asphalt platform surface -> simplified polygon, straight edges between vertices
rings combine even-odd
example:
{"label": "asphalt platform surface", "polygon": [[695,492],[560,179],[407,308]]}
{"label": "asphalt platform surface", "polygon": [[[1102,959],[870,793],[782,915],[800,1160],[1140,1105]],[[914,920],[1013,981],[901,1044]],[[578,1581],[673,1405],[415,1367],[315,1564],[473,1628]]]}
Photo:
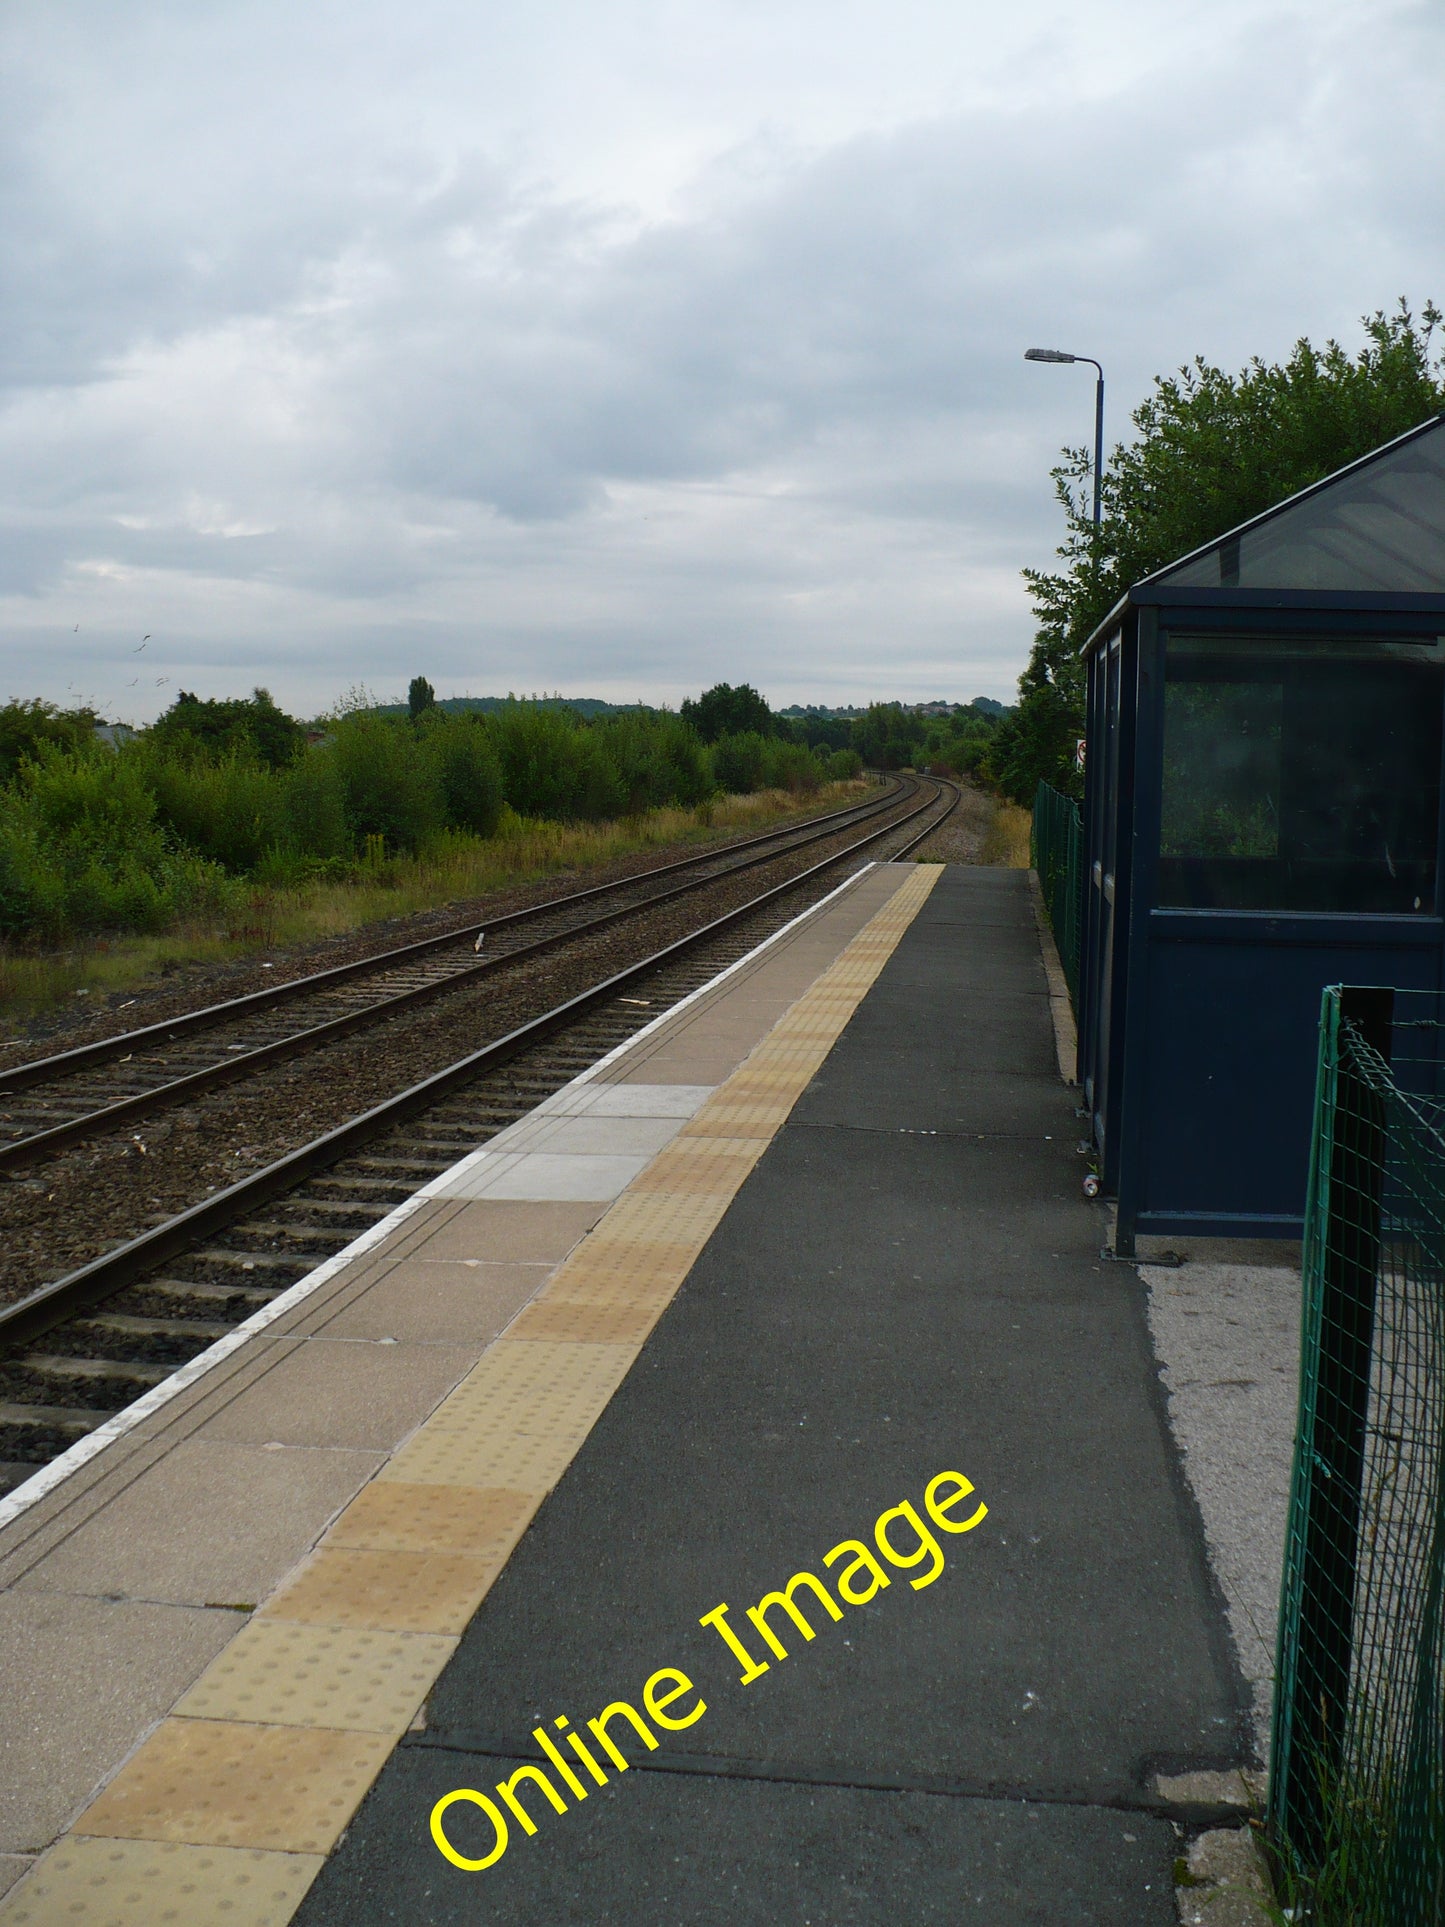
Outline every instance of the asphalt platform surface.
{"label": "asphalt platform surface", "polygon": [[[1246,1760],[1245,1690],[1169,1431],[1136,1270],[1100,1261],[1101,1218],[1082,1198],[1074,1097],[1057,1079],[1047,989],[1023,873],[950,866],[714,1236],[633,1368],[471,1623],[415,1731],[397,1749],[297,1916],[302,1923],[625,1923],[627,1927],[736,1927],[736,1923],[1071,1923],[1129,1927],[1173,1924],[1177,1836],[1150,1796],[1153,1775]],[[531,1731],[566,1714],[575,1729],[667,1667],[682,1668],[707,1706],[700,1720],[662,1740],[562,1814],[530,1797],[537,1824],[485,1871],[463,1872],[444,1861],[427,1832],[432,1804],[457,1787],[487,1792],[540,1752]],[[908,1570],[836,1623],[815,1606],[809,1643],[777,1612],[788,1657],[768,1653],[745,1610],[846,1538],[872,1543],[873,1522],[947,1468],[971,1478],[989,1513],[967,1536],[938,1537],[947,1564],[917,1591]],[[744,1687],[735,1658],[700,1619],[720,1603],[769,1671]],[[496,1836],[479,1809],[460,1805],[445,1824],[459,1852],[480,1859]]]}

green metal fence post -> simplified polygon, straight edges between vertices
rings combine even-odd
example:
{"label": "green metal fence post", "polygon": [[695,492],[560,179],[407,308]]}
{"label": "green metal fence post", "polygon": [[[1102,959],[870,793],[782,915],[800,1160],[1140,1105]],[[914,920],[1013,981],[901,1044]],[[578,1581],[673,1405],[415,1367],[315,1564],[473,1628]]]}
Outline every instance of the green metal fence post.
{"label": "green metal fence post", "polygon": [[1344,987],[1340,993],[1338,1063],[1322,1259],[1318,1373],[1297,1592],[1298,1616],[1281,1817],[1290,1843],[1307,1863],[1318,1863],[1325,1850],[1326,1802],[1338,1776],[1351,1670],[1359,1524],[1380,1239],[1385,1149],[1384,1097],[1359,1074],[1351,1046],[1356,1037],[1389,1064],[1394,995],[1391,989]]}
{"label": "green metal fence post", "polygon": [[1079,805],[1041,780],[1037,787],[1031,825],[1031,864],[1038,876],[1048,918],[1069,989],[1071,1002],[1077,1010],[1083,915],[1083,834]]}

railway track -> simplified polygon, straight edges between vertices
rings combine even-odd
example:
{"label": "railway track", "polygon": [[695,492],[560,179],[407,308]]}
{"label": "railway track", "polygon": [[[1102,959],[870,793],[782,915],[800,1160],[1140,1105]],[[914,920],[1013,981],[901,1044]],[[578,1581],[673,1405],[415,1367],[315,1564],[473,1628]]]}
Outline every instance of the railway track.
{"label": "railway track", "polygon": [[[842,814],[860,831],[847,845],[706,921],[315,1139],[0,1311],[0,1494],[11,1489],[266,1305],[462,1157],[485,1142],[831,888],[838,866],[864,850],[881,860],[906,855],[942,822],[959,800],[953,786],[932,778],[906,795]],[[542,944],[555,948],[597,926],[593,918],[563,930],[544,929]],[[601,921],[654,908],[661,896],[628,906],[609,905]],[[365,1023],[383,1021],[384,1001],[374,996],[366,1012],[341,1013]],[[475,934],[476,924],[431,943],[439,951]],[[654,880],[696,863],[688,859],[648,873]],[[808,843],[838,834],[837,823],[808,837]],[[613,885],[572,895],[596,899]],[[666,899],[676,901],[675,882],[665,882]]]}
{"label": "railway track", "polygon": [[0,1172],[27,1167],[85,1138],[113,1130],[458,990],[568,942],[815,843],[896,807],[901,790],[664,864],[632,876],[579,890],[482,922],[464,926],[167,1020],[0,1071]]}

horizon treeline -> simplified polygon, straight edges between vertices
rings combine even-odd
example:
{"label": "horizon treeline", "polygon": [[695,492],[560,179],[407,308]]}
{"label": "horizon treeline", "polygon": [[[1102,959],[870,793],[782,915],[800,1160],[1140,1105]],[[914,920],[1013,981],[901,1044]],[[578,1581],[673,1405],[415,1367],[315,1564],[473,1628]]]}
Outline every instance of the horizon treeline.
{"label": "horizon treeline", "polygon": [[[86,936],[162,930],[180,919],[222,913],[240,890],[289,887],[371,873],[390,856],[428,854],[454,840],[493,837],[507,817],[572,822],[612,821],[668,806],[703,809],[719,793],[780,789],[799,796],[859,774],[866,753],[854,744],[780,724],[755,692],[719,686],[680,713],[639,708],[586,719],[559,703],[510,700],[485,714],[443,709],[424,678],[416,678],[406,715],[356,705],[311,728],[282,711],[264,688],[243,699],[206,700],[184,691],[153,725],[131,733],[104,726],[95,712],[15,699],[0,708],[0,937],[11,943],[59,944]],[[901,749],[904,739],[882,724],[881,747]]]}

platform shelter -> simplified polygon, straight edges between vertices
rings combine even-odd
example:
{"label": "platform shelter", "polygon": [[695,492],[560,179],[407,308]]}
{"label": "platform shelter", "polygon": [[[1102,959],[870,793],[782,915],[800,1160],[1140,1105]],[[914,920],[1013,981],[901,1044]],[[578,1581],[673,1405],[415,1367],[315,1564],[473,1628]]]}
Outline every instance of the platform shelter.
{"label": "platform shelter", "polygon": [[1084,910],[1079,1069],[1107,1192],[1118,1196],[1117,1247],[1131,1254],[1136,1234],[1297,1237],[1301,1229],[1321,988],[1340,981],[1441,991],[1444,930],[1440,876],[1442,709],[1445,704],[1445,416],[1434,418],[1132,586],[1089,640]]}

